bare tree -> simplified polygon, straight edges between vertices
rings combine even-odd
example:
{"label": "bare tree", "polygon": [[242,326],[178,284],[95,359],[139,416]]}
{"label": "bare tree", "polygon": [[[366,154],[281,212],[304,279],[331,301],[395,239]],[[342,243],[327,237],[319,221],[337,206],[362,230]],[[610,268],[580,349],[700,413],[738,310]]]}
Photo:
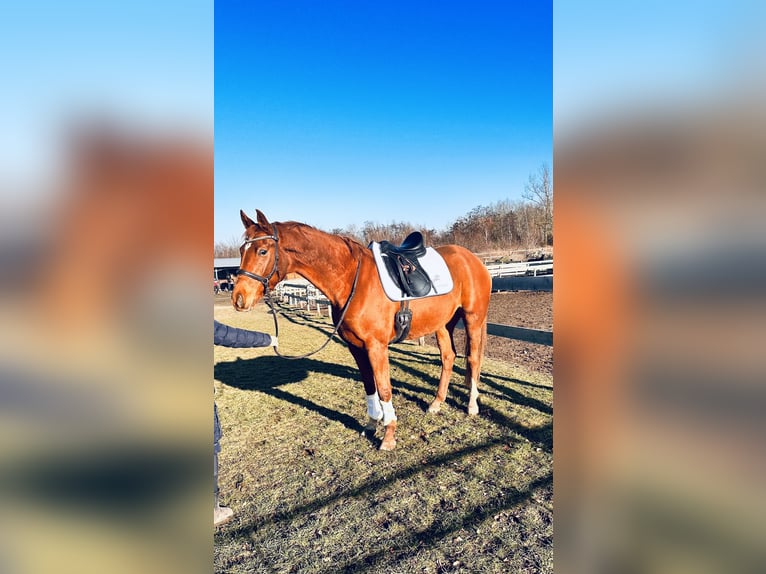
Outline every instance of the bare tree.
{"label": "bare tree", "polygon": [[217,258],[239,257],[239,248],[241,241],[233,236],[227,241],[219,241],[214,244],[214,257]]}
{"label": "bare tree", "polygon": [[543,219],[541,227],[541,237],[543,245],[552,245],[553,239],[553,187],[551,174],[548,165],[544,163],[540,167],[537,173],[530,175],[522,197],[541,209]]}
{"label": "bare tree", "polygon": [[[536,173],[531,174],[520,199],[513,201],[506,199],[487,205],[480,205],[455,220],[447,227],[442,230],[428,228],[424,225],[414,225],[409,222],[392,221],[386,225],[369,219],[361,225],[351,224],[344,228],[336,227],[331,230],[332,234],[348,236],[366,245],[371,241],[387,240],[395,243],[403,240],[410,232],[418,230],[423,233],[426,243],[433,246],[455,243],[475,252],[510,249],[520,246],[529,249],[545,245],[552,245],[553,237],[552,219],[553,215],[553,196],[551,172],[547,164],[543,164]],[[238,257],[241,239],[233,238],[228,241],[216,242],[214,249],[215,257]]]}

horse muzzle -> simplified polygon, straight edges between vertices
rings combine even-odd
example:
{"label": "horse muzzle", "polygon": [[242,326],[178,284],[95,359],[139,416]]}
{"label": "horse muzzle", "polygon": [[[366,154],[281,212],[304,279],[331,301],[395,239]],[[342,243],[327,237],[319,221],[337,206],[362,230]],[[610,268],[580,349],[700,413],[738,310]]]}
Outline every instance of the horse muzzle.
{"label": "horse muzzle", "polygon": [[241,312],[250,311],[255,303],[255,298],[252,294],[247,292],[247,290],[240,286],[236,286],[232,293],[231,298],[234,309]]}

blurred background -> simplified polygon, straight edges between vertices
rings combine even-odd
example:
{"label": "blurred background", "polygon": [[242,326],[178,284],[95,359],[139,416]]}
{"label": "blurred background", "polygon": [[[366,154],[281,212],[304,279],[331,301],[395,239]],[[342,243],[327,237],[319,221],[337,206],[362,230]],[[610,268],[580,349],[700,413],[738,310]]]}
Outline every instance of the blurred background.
{"label": "blurred background", "polygon": [[35,1],[4,6],[0,26],[0,71],[4,80],[0,98],[0,453],[0,572],[210,572],[211,559],[211,307],[209,303],[213,183],[213,7],[211,1],[106,3],[75,0],[67,3]]}
{"label": "blurred background", "polygon": [[560,264],[554,298],[555,324],[556,571],[564,572],[761,572],[766,569],[763,446],[766,397],[766,305],[766,172],[764,7],[755,3],[584,2],[554,4],[555,243]]}

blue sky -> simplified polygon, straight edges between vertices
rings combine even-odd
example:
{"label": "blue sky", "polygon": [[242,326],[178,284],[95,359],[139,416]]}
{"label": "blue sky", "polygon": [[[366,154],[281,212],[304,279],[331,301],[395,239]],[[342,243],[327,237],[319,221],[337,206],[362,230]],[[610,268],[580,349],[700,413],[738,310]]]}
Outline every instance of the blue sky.
{"label": "blue sky", "polygon": [[476,206],[519,197],[528,178],[543,163],[552,164],[552,19],[550,2],[322,2],[259,2],[217,2],[215,6],[215,239],[223,242],[239,237],[242,229],[238,214],[240,207],[252,214],[257,207],[273,220],[298,220],[327,229],[372,221],[405,221],[441,229]]}

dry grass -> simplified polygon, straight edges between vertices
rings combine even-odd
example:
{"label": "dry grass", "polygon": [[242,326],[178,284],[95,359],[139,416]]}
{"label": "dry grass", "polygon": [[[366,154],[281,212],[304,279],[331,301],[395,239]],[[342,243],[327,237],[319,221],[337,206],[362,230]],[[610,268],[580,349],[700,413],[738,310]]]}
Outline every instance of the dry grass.
{"label": "dry grass", "polygon": [[[552,572],[552,380],[544,375],[526,372],[499,361],[486,360],[480,387],[480,417],[466,416],[467,392],[462,382],[465,360],[459,358],[447,402],[438,416],[424,412],[434,394],[439,372],[437,349],[407,343],[391,347],[391,372],[399,426],[396,452],[377,451],[382,435],[364,437],[361,424],[366,418],[365,394],[352,358],[343,344],[335,342],[309,359],[291,361],[274,356],[272,349],[215,349],[216,397],[224,433],[220,463],[222,497],[235,509],[235,519],[215,533],[215,572],[373,572],[400,573],[485,572]],[[329,319],[293,310],[280,319],[280,351],[295,355],[319,347],[329,329]],[[273,333],[273,323],[264,306],[244,315],[222,306],[215,309],[216,318],[229,324]]]}

